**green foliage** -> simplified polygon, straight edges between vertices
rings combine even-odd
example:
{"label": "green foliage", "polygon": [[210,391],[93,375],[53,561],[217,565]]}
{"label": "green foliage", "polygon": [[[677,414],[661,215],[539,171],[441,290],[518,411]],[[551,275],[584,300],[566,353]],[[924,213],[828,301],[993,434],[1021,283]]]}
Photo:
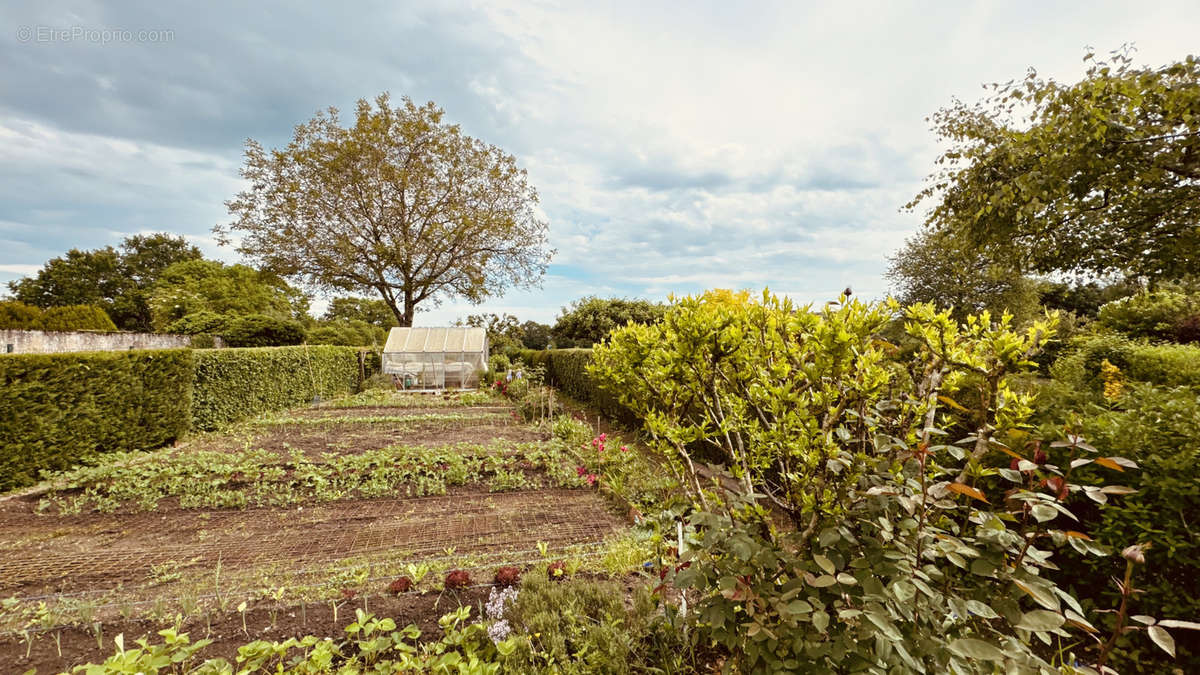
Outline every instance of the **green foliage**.
{"label": "green foliage", "polygon": [[1106,304],[1099,309],[1099,323],[1104,327],[1132,337],[1181,342],[1200,342],[1200,337],[1193,325],[1200,317],[1200,293],[1189,292],[1177,286],[1169,286],[1158,290],[1141,292]]}
{"label": "green foliage", "polygon": [[[1053,330],[1053,319],[1014,333],[1007,316],[994,323],[986,312],[961,324],[926,304],[904,308],[905,333],[919,348],[903,353],[876,337],[900,306],[869,306],[854,301],[828,304],[815,313],[764,292],[761,302],[734,302],[711,296],[679,299],[659,325],[621,328],[596,350],[590,370],[643,419],[656,449],[680,476],[693,502],[691,548],[667,578],[699,595],[693,609],[698,631],[724,649],[735,671],[793,672],[1053,670],[1059,659],[1104,658],[1043,650],[1033,643],[1073,638],[1066,628],[1090,626],[1078,601],[1046,579],[1057,546],[1100,553],[1095,544],[1069,533],[1074,518],[1063,502],[1073,494],[1123,494],[1128,488],[1077,483],[1073,468],[1096,460],[1098,451],[1077,435],[1045,445],[1029,433],[1032,396],[1014,389],[1009,379],[1034,365],[1030,360]],[[695,456],[701,449],[721,463],[700,471]],[[1106,457],[1107,464],[1130,463],[1121,457]]]}
{"label": "green foliage", "polygon": [[55,306],[44,311],[41,329],[51,331],[77,331],[86,330],[108,332],[115,332],[117,327],[101,307],[89,305],[73,305],[69,306]]}
{"label": "green foliage", "polygon": [[588,366],[592,358],[592,349],[554,349],[550,350],[524,350],[517,353],[522,361],[543,369],[546,382],[558,388],[572,398],[591,405],[613,419],[619,420],[627,424],[636,425],[641,422],[609,391],[598,386],[588,372]]}
{"label": "green foliage", "polygon": [[386,330],[375,325],[361,320],[325,322],[308,332],[306,340],[309,344],[327,344],[347,346],[368,346],[382,348],[386,340],[387,335]]}
{"label": "green foliage", "polygon": [[253,314],[231,318],[221,334],[229,347],[261,347],[297,345],[305,341],[305,331],[302,325],[296,321],[280,319],[273,316],[258,314]]}
{"label": "green foliage", "polygon": [[324,321],[330,322],[345,321],[362,321],[383,329],[387,329],[398,325],[397,318],[385,301],[377,299],[358,297],[336,297],[331,299],[330,303],[322,317]]}
{"label": "green foliage", "polygon": [[948,233],[935,231],[924,231],[906,241],[905,246],[891,257],[887,276],[892,282],[898,299],[904,304],[933,303],[941,308],[952,309],[954,318],[961,320],[970,314],[986,310],[998,315],[1006,311],[1011,312],[1020,326],[1039,315],[1037,283],[1014,269],[1010,261],[989,261],[977,247]]}
{"label": "green foliage", "polygon": [[43,311],[38,307],[15,300],[0,301],[0,330],[41,330],[43,325]]}
{"label": "green foliage", "polygon": [[308,298],[275,275],[238,264],[229,265],[209,260],[191,260],[172,265],[162,271],[150,290],[149,306],[155,329],[161,330],[185,316],[202,311],[228,316],[232,318],[245,315],[264,314],[280,319],[303,318],[308,308]]}
{"label": "green foliage", "polygon": [[500,661],[506,672],[535,673],[611,673],[692,671],[691,652],[686,636],[679,629],[668,626],[657,614],[662,608],[643,586],[634,590],[631,606],[627,608],[624,589],[619,583],[592,579],[573,579],[561,582],[549,581],[545,574],[526,574],[514,605],[504,614],[517,638],[510,638],[517,648]]}
{"label": "green foliage", "polygon": [[17,300],[43,308],[82,304],[100,306],[121,330],[146,332],[152,329],[149,308],[147,304],[149,289],[161,271],[174,263],[201,258],[201,252],[182,237],[162,233],[147,235],[134,235],[123,240],[120,251],[109,247],[88,251],[73,249],[62,257],[50,259],[35,276],[10,282],[9,286]]}
{"label": "green foliage", "polygon": [[298,346],[294,347],[206,350],[196,352],[192,415],[194,428],[200,430],[216,429],[232,422],[265,412],[280,410],[308,403],[318,396],[325,398],[356,391],[364,374],[359,362],[359,351],[355,348],[331,346]]}
{"label": "green foliage", "polygon": [[395,107],[386,92],[371,102],[359,99],[351,126],[345,128],[333,107],[297,127],[287,146],[269,151],[253,140],[247,142],[242,173],[247,188],[226,203],[233,221],[215,229],[222,244],[239,239],[238,251],[265,268],[334,292],[378,293],[403,326],[411,326],[418,306],[446,296],[460,296],[476,304],[509,288],[533,285],[544,273],[553,251],[547,247],[547,224],[536,216],[537,193],[512,155],[463,133],[459,126],[444,122],[444,111],[431,102],[420,106],[406,98]]}
{"label": "green foliage", "polygon": [[1102,283],[1094,281],[1073,283],[1042,281],[1039,285],[1040,302],[1045,309],[1071,313],[1081,318],[1094,319],[1104,305],[1136,293],[1139,289],[1136,285],[1125,281],[1117,281],[1109,283]]}
{"label": "green foliage", "polygon": [[154,448],[170,442],[187,432],[189,421],[193,356],[188,350],[170,350],[0,356],[0,481],[0,490],[34,483],[41,470],[60,470],[85,461],[93,461],[98,454]]}
{"label": "green foliage", "polygon": [[166,326],[165,332],[169,333],[189,335],[220,335],[230,323],[230,317],[206,310],[201,310],[186,315]]}
{"label": "green foliage", "polygon": [[547,349],[552,338],[552,330],[551,326],[533,321],[527,321],[521,324],[521,342],[524,349],[540,350]]}
{"label": "green foliage", "polygon": [[660,320],[666,309],[664,305],[646,300],[613,298],[606,299],[590,296],[576,301],[562,311],[552,330],[555,345],[559,347],[580,347],[587,348],[602,341],[612,330],[631,323],[652,324]]}
{"label": "green foliage", "polygon": [[1050,371],[1055,381],[1070,387],[1097,391],[1101,386],[1101,366],[1105,360],[1118,367],[1124,377],[1132,380],[1166,386],[1179,386],[1200,387],[1200,345],[1150,344],[1114,334],[1083,335],[1067,345],[1064,355],[1055,362]]}
{"label": "green foliage", "polygon": [[992,95],[973,106],[958,102],[932,116],[935,133],[950,146],[939,159],[940,169],[909,207],[930,199],[934,203],[927,222],[936,229],[954,232],[981,246],[991,261],[1012,260],[1016,250],[1035,272],[1115,273],[1154,279],[1176,279],[1200,268],[1200,181],[1200,140],[1200,58],[1193,56],[1159,67],[1134,67],[1128,51],[1121,51],[1105,63],[1087,54],[1088,69],[1082,81],[1067,84],[1039,77],[1032,68],[1024,79],[991,86]]}
{"label": "green foliage", "polygon": [[[1108,452],[1135,459],[1140,469],[1121,477],[1135,492],[1102,509],[1081,512],[1080,528],[1102,544],[1118,549],[1133,541],[1151,543],[1145,555],[1149,572],[1139,585],[1140,592],[1133,600],[1132,614],[1189,619],[1200,615],[1200,594],[1193,580],[1200,577],[1200,544],[1195,535],[1195,514],[1200,513],[1200,402],[1195,389],[1182,388],[1170,389],[1135,383],[1111,403],[1100,396],[1073,390],[1072,401],[1055,400],[1055,407],[1045,410],[1047,427],[1067,423]],[[1082,558],[1059,561],[1062,569],[1055,577],[1101,607],[1113,607],[1118,597],[1109,579],[1121,574],[1122,560]],[[1129,653],[1116,665],[1120,671],[1149,671],[1158,651],[1146,642],[1126,639],[1121,646]],[[1191,673],[1200,668],[1200,634],[1186,630],[1177,636],[1179,657],[1176,665]],[[1112,468],[1092,464],[1083,469],[1095,475],[1120,475]],[[1081,409],[1083,414],[1076,416],[1063,415],[1062,409]],[[1167,673],[1171,665],[1168,661],[1156,669]]]}

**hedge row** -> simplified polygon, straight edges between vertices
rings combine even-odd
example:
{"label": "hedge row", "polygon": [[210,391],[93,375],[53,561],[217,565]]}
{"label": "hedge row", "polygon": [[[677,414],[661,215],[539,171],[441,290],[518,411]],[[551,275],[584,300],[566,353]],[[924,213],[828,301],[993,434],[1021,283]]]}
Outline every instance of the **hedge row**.
{"label": "hedge row", "polygon": [[104,452],[141,450],[164,446],[192,430],[211,430],[254,415],[310,403],[315,396],[328,397],[357,390],[363,380],[378,369],[378,357],[348,346],[290,347],[210,350],[162,350],[0,355],[0,491],[35,483],[41,471],[66,469]]}
{"label": "hedge row", "polygon": [[537,350],[522,349],[517,352],[517,358],[534,366],[541,366],[545,369],[547,382],[573,398],[590,404],[611,418],[636,426],[640,424],[640,420],[611,393],[596,385],[585,369],[591,360],[592,350],[588,348],[575,348],[573,349]]}
{"label": "hedge row", "polygon": [[1072,343],[1066,354],[1055,363],[1051,371],[1057,379],[1080,386],[1097,386],[1101,363],[1106,360],[1117,366],[1127,379],[1158,385],[1200,387],[1200,345],[1152,344],[1116,335],[1088,336]]}
{"label": "hedge row", "polygon": [[199,430],[213,430],[233,422],[262,413],[294,407],[312,402],[315,397],[328,398],[356,390],[368,374],[356,348],[323,345],[303,346],[208,350],[196,352],[195,374],[193,387],[192,428]]}
{"label": "hedge row", "polygon": [[191,408],[193,353],[187,350],[149,350],[139,351],[0,356],[0,490],[36,483],[40,470],[64,470],[101,452],[128,451],[157,447],[172,442],[188,430]]}

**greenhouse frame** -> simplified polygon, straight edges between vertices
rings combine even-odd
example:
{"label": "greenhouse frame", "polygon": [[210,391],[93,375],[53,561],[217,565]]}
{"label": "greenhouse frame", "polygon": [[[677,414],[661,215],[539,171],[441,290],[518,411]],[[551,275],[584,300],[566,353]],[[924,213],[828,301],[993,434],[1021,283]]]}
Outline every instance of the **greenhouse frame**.
{"label": "greenhouse frame", "polygon": [[413,328],[397,327],[391,329],[382,354],[381,365],[383,373],[392,375],[398,388],[413,391],[439,391],[450,388],[473,389],[478,387],[480,375],[488,366],[488,344],[486,332],[483,328],[467,327],[435,327]]}

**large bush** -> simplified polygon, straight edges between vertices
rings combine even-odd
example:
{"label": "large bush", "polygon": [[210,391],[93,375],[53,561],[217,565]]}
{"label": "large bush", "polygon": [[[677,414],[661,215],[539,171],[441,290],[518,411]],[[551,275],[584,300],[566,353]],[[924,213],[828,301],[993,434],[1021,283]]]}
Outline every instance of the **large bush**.
{"label": "large bush", "polygon": [[1200,387],[1200,345],[1154,344],[1133,340],[1118,334],[1086,335],[1070,342],[1059,359],[1049,369],[1056,381],[1070,387],[1098,390],[1102,386],[1101,369],[1105,361],[1118,367],[1126,379],[1160,385]]}
{"label": "large bush", "polygon": [[117,327],[101,307],[89,305],[54,306],[43,311],[40,329],[48,331],[92,331],[113,332],[117,331]]}
{"label": "large bush", "polygon": [[278,348],[201,350],[196,352],[192,411],[193,429],[211,430],[254,415],[310,403],[317,396],[324,398],[355,391],[367,373],[359,350],[349,347],[327,346],[299,346]]}
{"label": "large bush", "polygon": [[[1082,494],[1120,493],[1125,488],[1077,484],[1069,467],[1099,455],[1083,438],[1041,439],[1030,434],[1031,397],[1010,387],[1010,377],[1033,366],[1031,359],[1052,329],[1052,322],[1035,324],[1022,334],[982,313],[961,325],[926,305],[904,309],[906,335],[920,346],[904,353],[878,338],[878,332],[900,308],[835,302],[816,313],[765,293],[761,302],[731,302],[702,297],[679,300],[659,325],[620,328],[595,353],[590,372],[643,419],[657,449],[690,489],[695,542],[667,577],[699,597],[691,610],[701,637],[725,648],[732,669],[747,672],[974,672],[1055,670],[1038,643],[1075,645],[1083,630],[1094,630],[1077,600],[1047,579],[1058,547],[1100,551],[1074,528],[1067,504]],[[1083,646],[1068,646],[1062,658],[1096,662],[1111,656]],[[700,467],[694,450],[700,445],[721,462],[711,468]]]}
{"label": "large bush", "polygon": [[217,335],[223,332],[231,320],[228,316],[205,310],[201,310],[187,315],[173,322],[166,327],[166,332],[175,334],[194,335]]}
{"label": "large bush", "polygon": [[0,491],[34,482],[41,470],[61,470],[105,452],[149,449],[171,442],[188,430],[191,399],[192,353],[186,350],[165,350],[56,354],[0,355]]}
{"label": "large bush", "polygon": [[1191,342],[1200,339],[1195,330],[1195,325],[1200,319],[1200,294],[1187,292],[1184,288],[1173,286],[1154,291],[1146,291],[1105,304],[1099,310],[1099,323],[1105,327],[1132,337],[1181,342]]}
{"label": "large bush", "polygon": [[309,344],[323,344],[349,346],[380,347],[386,342],[387,330],[383,328],[361,320],[339,320],[325,322],[308,332],[306,340]]}
{"label": "large bush", "polygon": [[14,300],[0,301],[0,330],[40,330],[43,325],[43,312],[41,308]]}
{"label": "large bush", "polygon": [[613,298],[606,299],[590,296],[576,301],[564,309],[551,330],[555,344],[560,347],[589,347],[600,342],[614,329],[632,323],[651,324],[661,319],[666,309],[664,305],[646,300]]}
{"label": "large bush", "polygon": [[252,314],[231,319],[222,331],[221,336],[229,347],[260,347],[297,345],[304,342],[306,333],[302,325],[295,321],[281,319],[271,316],[259,314]]}

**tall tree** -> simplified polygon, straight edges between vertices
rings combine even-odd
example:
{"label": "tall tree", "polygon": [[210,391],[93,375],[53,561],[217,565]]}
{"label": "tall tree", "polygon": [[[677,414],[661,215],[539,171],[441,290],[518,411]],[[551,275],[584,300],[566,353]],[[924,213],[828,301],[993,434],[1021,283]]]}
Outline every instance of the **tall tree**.
{"label": "tall tree", "polygon": [[1134,67],[1128,51],[1118,51],[1106,62],[1084,57],[1090,64],[1082,81],[1069,85],[1040,77],[1033,69],[1022,81],[991,85],[992,94],[972,107],[958,101],[932,116],[933,130],[949,147],[937,162],[944,167],[930,177],[929,185],[907,206],[932,203],[927,222],[934,228],[962,235],[994,261],[1012,257],[1029,271],[1103,275],[1115,272],[1151,280],[1177,278],[1200,268],[1200,59],[1194,56],[1157,68]]}
{"label": "tall tree", "polygon": [[[564,307],[552,330],[556,346],[574,346],[589,347],[600,342],[613,330],[631,323],[655,324],[666,314],[666,306],[648,300],[615,298],[603,299],[592,295],[573,302],[570,307]],[[732,298],[736,294],[727,294]]]}
{"label": "tall tree", "polygon": [[263,314],[281,320],[305,318],[309,302],[306,296],[273,273],[260,271],[241,264],[229,265],[209,260],[193,260],[175,264],[164,270],[150,290],[150,305],[154,326],[158,330],[164,330],[172,323],[187,316],[202,312],[230,317]]}
{"label": "tall tree", "polygon": [[223,244],[240,237],[237,249],[267,269],[325,290],[376,293],[388,304],[401,326],[410,326],[418,306],[456,295],[477,303],[512,286],[530,287],[540,280],[553,252],[547,248],[547,224],[536,216],[537,193],[512,155],[464,134],[458,126],[443,122],[444,111],[431,102],[419,107],[406,97],[396,108],[385,93],[374,101],[359,100],[354,125],[344,129],[334,107],[295,128],[293,139],[285,148],[267,151],[253,139],[247,142],[242,175],[251,186],[226,204],[234,221],[214,229]]}
{"label": "tall tree", "polygon": [[906,304],[930,302],[944,308],[953,308],[956,319],[961,319],[987,309],[996,315],[1008,310],[1020,322],[1033,318],[1038,306],[1038,285],[1035,281],[1008,267],[992,262],[978,249],[948,233],[926,230],[908,239],[903,248],[891,257],[887,276],[891,282],[897,299]]}
{"label": "tall tree", "polygon": [[121,330],[148,331],[153,327],[148,303],[150,287],[167,267],[178,262],[201,259],[201,252],[182,237],[163,233],[147,235],[132,235],[123,241],[119,251],[110,246],[87,251],[72,249],[63,256],[49,260],[36,275],[9,282],[9,286],[17,300],[43,308],[78,305],[95,305],[101,307]]}
{"label": "tall tree", "polygon": [[334,297],[321,318],[326,321],[362,321],[383,328],[389,328],[396,325],[396,318],[392,310],[384,300],[359,297]]}

